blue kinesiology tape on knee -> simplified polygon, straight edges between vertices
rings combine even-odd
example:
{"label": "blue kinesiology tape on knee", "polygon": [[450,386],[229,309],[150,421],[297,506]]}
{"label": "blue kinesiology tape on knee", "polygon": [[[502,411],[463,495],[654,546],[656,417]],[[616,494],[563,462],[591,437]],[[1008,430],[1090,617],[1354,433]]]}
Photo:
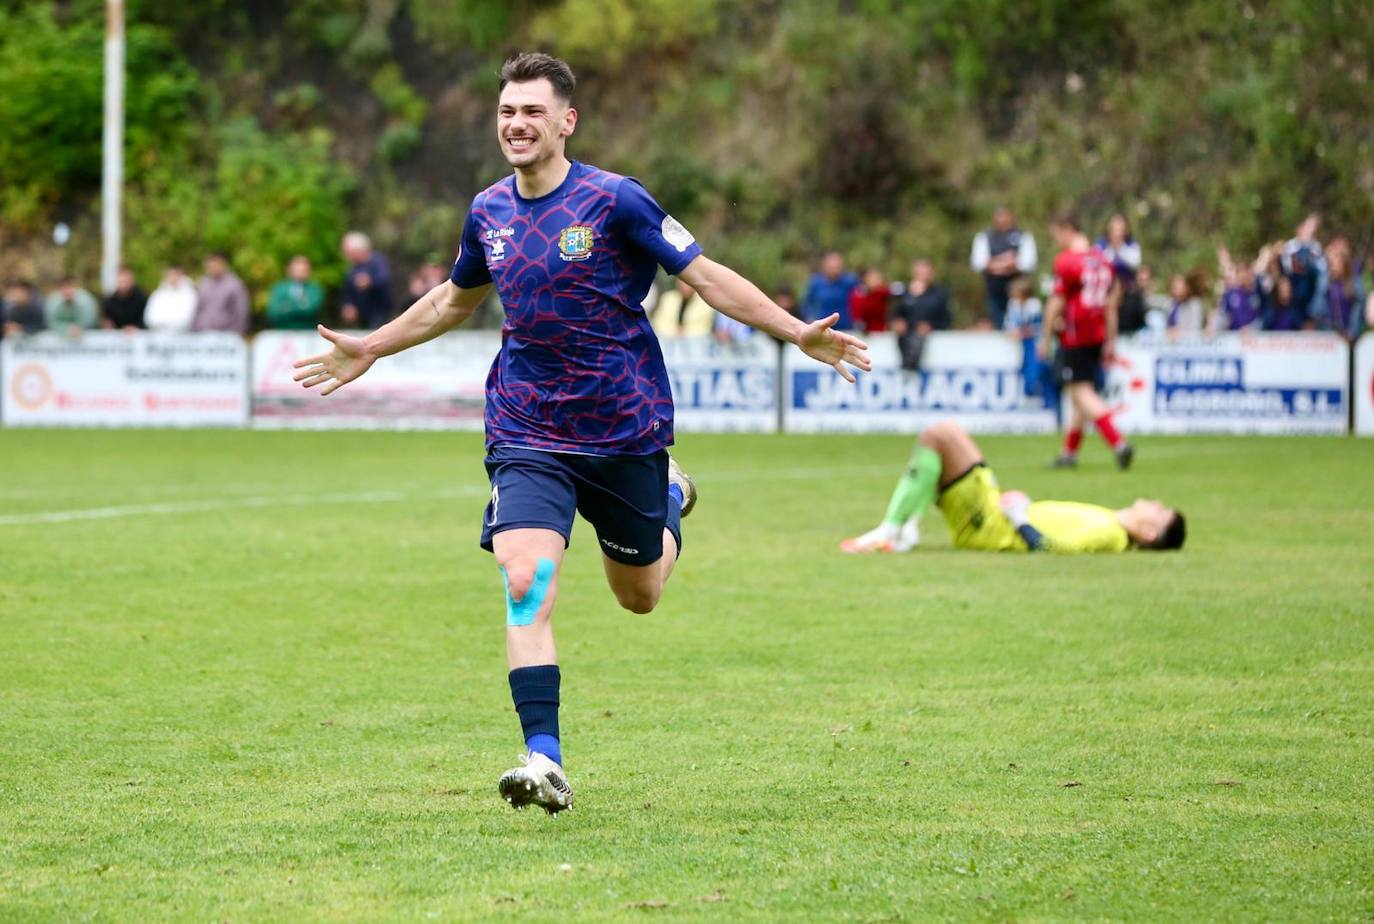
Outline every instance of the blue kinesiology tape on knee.
{"label": "blue kinesiology tape on knee", "polygon": [[508,625],[518,627],[529,626],[533,623],[539,610],[542,606],[552,584],[556,569],[554,562],[546,557],[542,557],[537,561],[534,575],[529,588],[521,600],[515,600],[511,594],[508,574],[504,566],[500,568],[506,592]]}

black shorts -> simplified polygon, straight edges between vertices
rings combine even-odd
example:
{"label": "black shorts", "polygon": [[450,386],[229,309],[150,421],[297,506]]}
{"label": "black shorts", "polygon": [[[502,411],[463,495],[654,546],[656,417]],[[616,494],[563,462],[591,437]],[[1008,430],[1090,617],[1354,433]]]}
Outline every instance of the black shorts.
{"label": "black shorts", "polygon": [[635,566],[651,564],[663,556],[663,531],[668,522],[668,452],[662,451],[646,456],[594,456],[495,446],[484,460],[493,490],[484,514],[480,546],[491,552],[493,535],[514,528],[544,528],[560,533],[569,542],[575,513],[580,513],[594,527],[604,554],[616,561]]}
{"label": "black shorts", "polygon": [[1056,358],[1060,382],[1067,384],[1083,382],[1096,383],[1101,371],[1103,347],[1099,344],[1094,346],[1061,347]]}

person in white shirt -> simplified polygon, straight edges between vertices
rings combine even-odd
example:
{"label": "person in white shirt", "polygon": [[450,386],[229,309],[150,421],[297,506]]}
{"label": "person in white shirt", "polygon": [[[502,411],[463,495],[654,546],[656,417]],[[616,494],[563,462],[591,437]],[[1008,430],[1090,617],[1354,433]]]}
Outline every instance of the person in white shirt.
{"label": "person in white shirt", "polygon": [[158,332],[185,332],[190,330],[198,302],[198,296],[195,284],[178,266],[168,266],[160,285],[150,294],[146,306],[144,320],[148,330]]}
{"label": "person in white shirt", "polygon": [[994,213],[992,226],[976,235],[973,242],[970,265],[985,278],[987,322],[996,330],[1003,327],[1012,280],[1018,275],[1032,273],[1039,262],[1034,236],[1017,228],[1013,213],[1007,207],[999,207]]}

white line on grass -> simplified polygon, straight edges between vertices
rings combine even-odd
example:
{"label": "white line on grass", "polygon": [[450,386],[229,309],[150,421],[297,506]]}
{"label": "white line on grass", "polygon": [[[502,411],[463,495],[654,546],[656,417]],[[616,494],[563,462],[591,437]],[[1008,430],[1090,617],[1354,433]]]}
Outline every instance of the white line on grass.
{"label": "white line on grass", "polygon": [[[455,499],[484,496],[490,491],[486,485],[466,485],[421,493],[391,491],[341,492],[318,494],[264,495],[212,498],[0,515],[0,527],[75,522],[143,516],[177,515],[229,510],[266,508],[280,506],[296,507],[318,505],[395,503]],[[830,479],[843,475],[892,474],[894,465],[878,466],[841,466],[806,468],[766,469],[703,473],[699,480],[705,483]]]}
{"label": "white line on grass", "polygon": [[310,506],[320,504],[363,504],[458,498],[485,495],[489,490],[481,486],[467,486],[461,489],[431,492],[422,496],[389,491],[295,495],[258,496],[89,508],[59,511],[50,511],[0,516],[0,526],[60,523],[151,515],[171,515],[224,510],[261,508],[281,506]]}

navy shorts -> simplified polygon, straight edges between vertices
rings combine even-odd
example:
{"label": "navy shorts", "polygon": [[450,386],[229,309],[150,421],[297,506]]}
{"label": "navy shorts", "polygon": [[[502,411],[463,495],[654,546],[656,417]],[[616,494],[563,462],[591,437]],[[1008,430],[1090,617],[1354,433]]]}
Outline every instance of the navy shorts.
{"label": "navy shorts", "polygon": [[665,450],[646,456],[596,456],[540,451],[516,447],[496,446],[489,451],[485,464],[493,490],[484,514],[480,545],[491,552],[493,535],[514,528],[541,528],[556,531],[569,542],[575,513],[580,513],[594,527],[604,554],[618,562],[639,567],[659,560],[663,554],[663,530],[668,526],[681,543],[677,522],[671,522],[667,492],[668,454]]}

